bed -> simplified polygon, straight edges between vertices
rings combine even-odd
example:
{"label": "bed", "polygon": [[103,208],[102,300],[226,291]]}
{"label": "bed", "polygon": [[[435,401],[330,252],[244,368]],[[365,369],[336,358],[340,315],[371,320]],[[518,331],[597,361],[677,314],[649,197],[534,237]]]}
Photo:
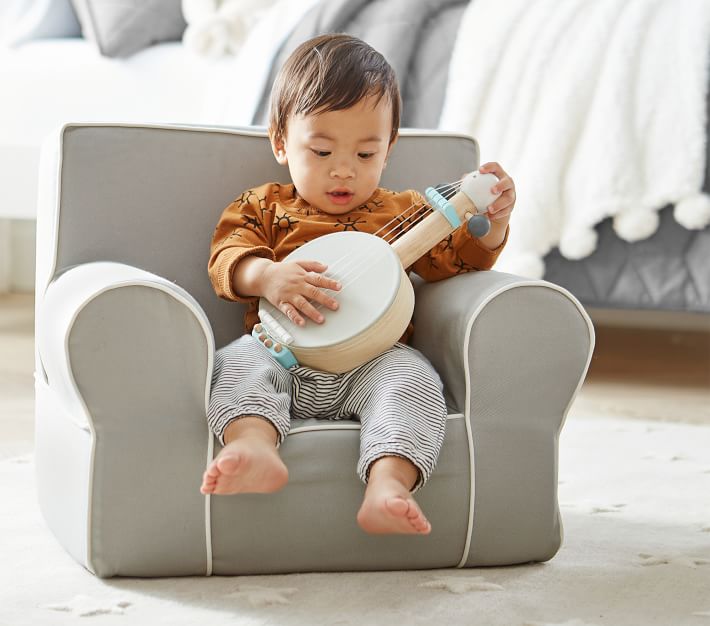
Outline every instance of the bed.
{"label": "bed", "polygon": [[[544,257],[544,278],[567,288],[589,308],[647,311],[668,311],[704,314],[710,313],[710,266],[706,261],[710,256],[710,228],[690,229],[683,227],[674,219],[672,206],[668,205],[660,211],[658,229],[652,235],[634,242],[623,240],[615,233],[611,217],[596,224],[597,246],[591,254],[575,260],[563,256],[558,248],[551,249]],[[301,42],[312,36],[327,32],[346,32],[362,38],[379,50],[388,58],[400,79],[403,104],[402,127],[435,128],[439,125],[456,33],[469,2],[458,0],[328,0],[317,3],[300,21],[278,50],[269,77],[265,82],[260,101],[252,122],[259,125],[266,125],[268,109],[268,87],[286,57]],[[710,191],[710,176],[705,155],[704,191]]]}
{"label": "bed", "polygon": [[[42,33],[1,60],[2,75],[11,92],[26,96],[6,101],[5,123],[0,130],[0,161],[5,163],[0,211],[1,217],[33,219],[35,215],[37,165],[41,139],[58,124],[77,121],[168,122],[236,127],[266,124],[270,83],[287,55],[303,40],[324,32],[343,31],[363,38],[385,54],[400,79],[403,103],[402,127],[439,129],[452,83],[450,73],[462,26],[471,10],[494,3],[489,0],[278,0],[253,29],[235,57],[216,63],[195,57],[188,46],[172,40],[155,44],[124,58],[104,58],[90,41],[78,37],[78,27],[69,0],[51,4],[58,11],[63,6],[63,21],[72,21],[72,27]],[[658,206],[656,231],[632,242],[619,237],[611,217],[594,224],[595,248],[573,258],[554,245],[541,256],[545,274],[532,276],[519,268],[507,269],[500,266],[515,237],[526,230],[515,224],[509,245],[499,260],[498,268],[519,275],[545,278],[570,290],[591,310],[619,311],[624,318],[632,311],[652,314],[666,312],[707,325],[710,300],[710,228],[684,228],[674,216],[675,207],[667,203]],[[634,3],[612,0],[606,3],[586,3],[590,7],[662,7],[671,12],[665,21],[671,23],[674,15],[701,16],[705,34],[710,33],[710,6],[702,0],[660,0],[656,3]],[[537,10],[542,16],[563,14],[551,0],[510,0],[494,10],[509,13]],[[704,192],[710,192],[706,125],[690,139],[699,152]],[[38,93],[34,77],[42,75],[53,85],[53,107],[31,94]],[[509,160],[494,158],[507,166],[520,190],[516,213],[529,193],[520,169],[508,167]],[[491,150],[487,124],[469,133],[479,141],[483,161]],[[706,66],[710,56],[707,35],[690,59]],[[172,16],[180,7],[173,2],[160,9]],[[563,5],[568,13],[584,0],[570,0]],[[480,42],[481,60],[489,53],[490,43]],[[707,120],[707,80],[704,99],[699,100]],[[668,139],[674,137],[676,128],[667,125]],[[659,93],[675,90],[660,90],[660,81],[651,85]]]}

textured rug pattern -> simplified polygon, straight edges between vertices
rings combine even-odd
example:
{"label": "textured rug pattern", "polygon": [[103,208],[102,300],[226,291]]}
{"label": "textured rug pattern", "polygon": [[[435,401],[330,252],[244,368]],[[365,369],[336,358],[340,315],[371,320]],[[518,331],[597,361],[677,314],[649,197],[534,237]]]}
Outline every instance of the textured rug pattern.
{"label": "textured rug pattern", "polygon": [[380,624],[522,626],[663,626],[710,624],[710,427],[575,415],[565,425],[560,442],[560,500],[565,532],[563,547],[551,562],[512,567],[457,570],[236,577],[98,580],[78,565],[59,546],[43,522],[35,500],[32,455],[0,460],[0,484],[3,506],[0,518],[0,552],[4,566],[0,574],[0,626],[86,624],[191,626],[195,624],[224,625],[376,625]]}

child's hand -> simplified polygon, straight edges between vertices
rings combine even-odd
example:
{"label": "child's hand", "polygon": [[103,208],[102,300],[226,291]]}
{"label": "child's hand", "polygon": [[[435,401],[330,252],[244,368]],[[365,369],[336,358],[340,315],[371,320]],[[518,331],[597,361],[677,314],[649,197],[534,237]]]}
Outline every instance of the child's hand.
{"label": "child's hand", "polygon": [[512,179],[497,162],[490,162],[480,166],[479,171],[482,173],[492,173],[499,178],[499,182],[491,189],[492,193],[502,192],[498,199],[490,205],[487,212],[491,221],[499,222],[503,221],[507,223],[516,201],[515,185]]}
{"label": "child's hand", "polygon": [[300,326],[305,325],[304,315],[318,323],[322,323],[325,318],[311,301],[328,307],[333,310],[338,309],[338,302],[321,289],[340,290],[341,284],[322,275],[328,266],[316,261],[299,260],[291,262],[278,262],[270,264],[265,268],[261,278],[261,290],[264,297],[288,317],[290,321]]}

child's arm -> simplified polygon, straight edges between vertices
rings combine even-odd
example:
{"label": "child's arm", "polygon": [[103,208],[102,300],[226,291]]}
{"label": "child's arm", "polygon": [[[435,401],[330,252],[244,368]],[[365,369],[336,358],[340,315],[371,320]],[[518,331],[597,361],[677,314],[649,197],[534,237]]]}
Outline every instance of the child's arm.
{"label": "child's arm", "polygon": [[328,266],[316,261],[275,262],[269,259],[252,256],[247,256],[240,261],[234,270],[232,282],[234,292],[247,296],[257,296],[265,298],[286,315],[292,322],[302,326],[306,323],[301,314],[320,324],[325,319],[310,301],[318,302],[335,311],[338,307],[337,301],[325,293],[322,289],[340,290],[340,283],[322,275]]}
{"label": "child's arm", "polygon": [[305,323],[301,313],[320,324],[324,318],[311,302],[317,302],[332,309],[337,309],[338,303],[321,289],[340,290],[338,283],[320,274],[327,268],[323,264],[313,261],[277,262],[278,241],[273,238],[272,223],[273,185],[268,184],[245,192],[224,210],[213,235],[208,271],[216,293],[222,298],[234,301],[248,301],[263,296],[285,314],[295,323],[301,325]]}
{"label": "child's arm", "polygon": [[490,220],[491,226],[489,233],[479,239],[480,243],[491,250],[495,250],[504,242],[510,218],[516,199],[514,181],[497,162],[483,164],[478,170],[482,173],[491,173],[500,178],[492,192],[502,194],[489,207],[487,212]]}

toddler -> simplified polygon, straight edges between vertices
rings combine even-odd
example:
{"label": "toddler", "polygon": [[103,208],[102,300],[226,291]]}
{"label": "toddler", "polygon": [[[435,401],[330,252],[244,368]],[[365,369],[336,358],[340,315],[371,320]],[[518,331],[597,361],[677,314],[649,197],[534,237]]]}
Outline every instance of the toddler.
{"label": "toddler", "polygon": [[[325,275],[326,266],[316,260],[285,262],[284,257],[308,240],[342,229],[376,233],[411,206],[422,206],[424,199],[415,191],[393,192],[377,186],[399,131],[400,94],[393,70],[380,54],[361,40],[344,34],[328,34],[309,40],[295,50],[281,69],[272,89],[269,135],[276,161],[288,167],[293,184],[268,183],[246,191],[224,210],[213,237],[208,268],[211,281],[219,297],[250,304],[245,320],[248,333],[217,352],[208,415],[210,427],[224,447],[205,470],[201,491],[206,494],[268,493],[285,487],[289,473],[277,450],[289,431],[291,418],[359,419],[361,425],[358,475],[367,487],[356,521],[368,533],[428,534],[432,528],[413,495],[431,476],[443,441],[447,414],[440,378],[422,354],[406,344],[412,326],[395,346],[362,366],[338,375],[299,365],[285,370],[249,332],[257,321],[258,297],[264,297],[297,325],[327,323],[327,309],[337,310],[339,283]],[[475,240],[463,225],[409,268],[427,280],[440,280],[461,272],[491,268],[505,243],[509,216],[515,201],[514,182],[497,163],[488,163],[479,169],[498,176],[494,191],[502,194],[489,209],[492,227],[486,236]]]}

